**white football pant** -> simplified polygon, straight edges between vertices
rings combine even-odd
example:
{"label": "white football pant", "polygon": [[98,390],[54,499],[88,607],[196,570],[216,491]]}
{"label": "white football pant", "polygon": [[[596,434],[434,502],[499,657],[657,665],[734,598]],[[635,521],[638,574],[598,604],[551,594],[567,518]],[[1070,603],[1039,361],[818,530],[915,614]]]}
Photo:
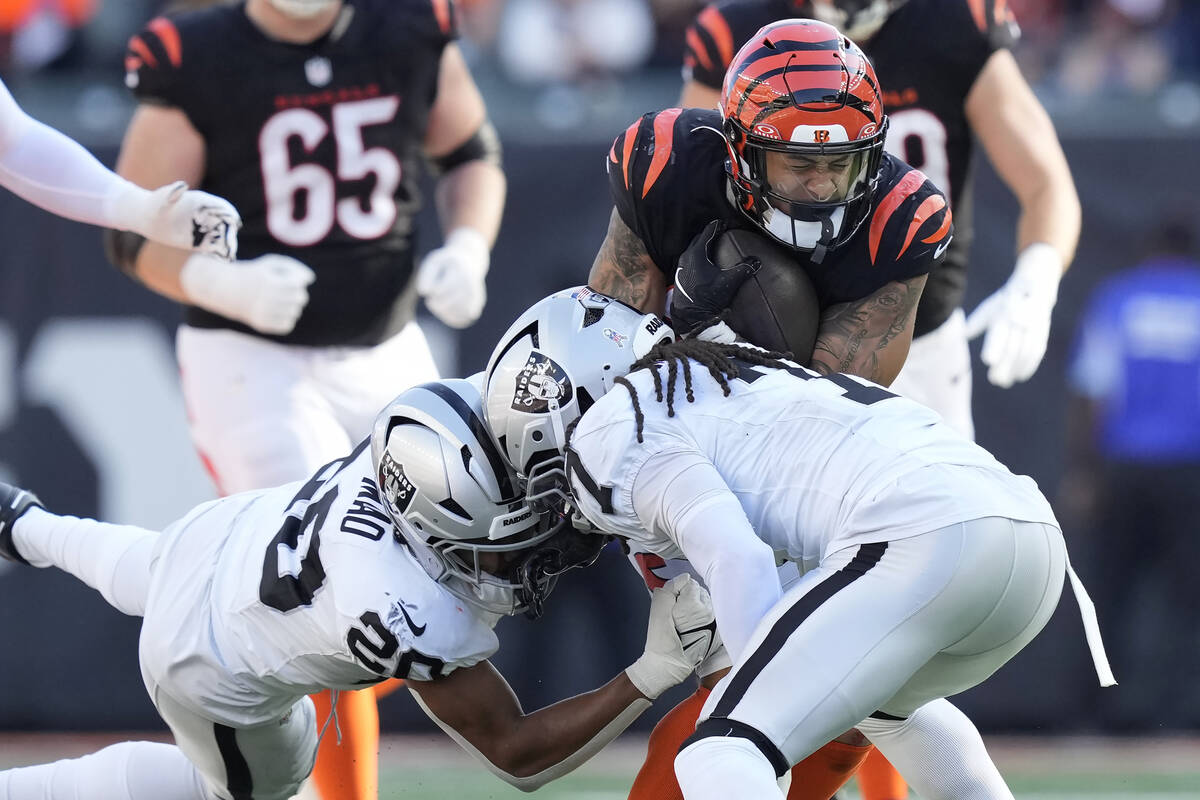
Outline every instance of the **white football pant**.
{"label": "white football pant", "polygon": [[[700,716],[697,735],[709,734],[684,748],[676,760],[676,771],[687,800],[719,798],[710,788],[729,784],[716,773],[720,763],[728,763],[731,770],[775,769],[754,785],[761,785],[872,714],[899,722],[930,701],[956,694],[982,682],[1016,654],[1045,626],[1058,602],[1066,572],[1066,552],[1061,532],[1054,526],[987,517],[892,542],[852,546],[831,555],[789,589],[757,627],[741,659],[711,693]],[[729,737],[749,739],[766,757],[757,761],[715,756]]]}
{"label": "white football pant", "polygon": [[180,326],[176,346],[192,439],[222,495],[275,486],[305,478],[322,465],[345,454],[370,433],[375,416],[394,397],[414,385],[438,379],[438,372],[423,334],[413,321],[396,335],[373,347],[310,347],[282,344],[235,331]]}
{"label": "white football pant", "polygon": [[889,390],[920,403],[940,414],[945,422],[958,432],[974,441],[974,429],[971,405],[972,397],[972,367],[965,326],[965,315],[961,308],[955,310],[948,319],[937,328],[913,340],[905,363]]}

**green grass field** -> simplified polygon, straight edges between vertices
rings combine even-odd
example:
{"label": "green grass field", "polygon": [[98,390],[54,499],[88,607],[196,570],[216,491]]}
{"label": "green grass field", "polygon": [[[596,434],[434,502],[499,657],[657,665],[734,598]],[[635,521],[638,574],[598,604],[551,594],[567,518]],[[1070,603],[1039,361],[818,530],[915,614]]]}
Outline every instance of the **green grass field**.
{"label": "green grass field", "polygon": [[[1086,797],[1101,800],[1200,800],[1200,741],[1192,739],[1137,740],[1133,739],[1026,739],[988,737],[989,748],[1017,797],[1023,800],[1078,800]],[[382,797],[409,800],[506,800],[527,796],[474,766],[472,761],[432,739],[389,739],[382,750]],[[622,800],[644,752],[644,742],[635,738],[621,740],[574,773],[534,794],[546,800]],[[858,798],[851,784],[847,798]]]}
{"label": "green grass field", "polygon": [[[1079,739],[987,737],[989,749],[1019,800],[1185,800],[1200,800],[1200,740],[1183,738],[1161,739]],[[510,800],[528,795],[507,786],[439,735],[385,737],[381,750],[381,798],[407,800]],[[543,800],[622,800],[644,753],[644,740],[626,736],[571,775],[534,793]],[[147,738],[139,736],[85,736],[0,734],[0,767],[15,766],[81,755],[123,738]],[[859,797],[850,786],[846,800]]]}

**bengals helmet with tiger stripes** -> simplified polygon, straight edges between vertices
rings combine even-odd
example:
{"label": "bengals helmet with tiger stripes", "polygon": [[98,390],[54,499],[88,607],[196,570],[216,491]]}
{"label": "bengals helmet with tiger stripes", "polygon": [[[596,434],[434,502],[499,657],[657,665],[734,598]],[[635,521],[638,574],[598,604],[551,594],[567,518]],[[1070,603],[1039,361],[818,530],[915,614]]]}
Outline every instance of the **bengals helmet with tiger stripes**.
{"label": "bengals helmet with tiger stripes", "polygon": [[[789,19],[764,26],[738,51],[726,72],[720,106],[730,159],[726,167],[735,202],[760,229],[792,248],[811,253],[810,258],[819,264],[827,251],[849,240],[869,214],[882,157],[887,125],[879,85],[872,66],[861,49],[832,26],[815,20]],[[820,191],[796,191],[796,173],[814,167],[831,171],[836,183]]]}

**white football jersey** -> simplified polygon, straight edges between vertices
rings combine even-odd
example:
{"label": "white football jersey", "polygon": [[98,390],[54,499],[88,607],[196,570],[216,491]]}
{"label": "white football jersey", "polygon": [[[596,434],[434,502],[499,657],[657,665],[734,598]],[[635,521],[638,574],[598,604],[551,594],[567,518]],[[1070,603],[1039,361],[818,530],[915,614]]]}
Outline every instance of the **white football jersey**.
{"label": "white football jersey", "polygon": [[163,533],[156,558],[141,645],[143,666],[158,685],[202,714],[238,724],[252,724],[282,715],[299,696],[326,688],[356,690],[390,677],[428,680],[486,659],[499,648],[493,627],[499,618],[467,605],[429,577],[407,548],[394,538],[392,523],[379,499],[368,441],[347,457],[322,468],[307,482],[236,495],[201,506]]}
{"label": "white football jersey", "polygon": [[[633,406],[626,388],[616,387],[585,412],[573,435],[567,464],[572,490],[585,516],[601,529],[630,539],[633,549],[644,549],[667,558],[684,557],[677,543],[634,510],[652,505],[653,499],[634,495],[670,482],[640,474],[650,456],[678,453],[709,460],[739,501],[757,535],[778,554],[809,568],[834,551],[857,544],[895,540],[928,532],[954,523],[992,516],[1057,524],[1051,508],[1030,478],[1013,474],[986,451],[953,431],[932,411],[869,382],[844,375],[821,376],[799,366],[781,370],[742,365],[740,378],[730,381],[731,394],[727,398],[702,365],[691,362],[695,402],[686,400],[681,369],[674,390],[674,417],[668,417],[666,403],[656,401],[651,373],[645,369],[628,377],[638,394],[644,415],[643,442],[638,443]],[[670,461],[654,458],[652,469],[669,469]]]}

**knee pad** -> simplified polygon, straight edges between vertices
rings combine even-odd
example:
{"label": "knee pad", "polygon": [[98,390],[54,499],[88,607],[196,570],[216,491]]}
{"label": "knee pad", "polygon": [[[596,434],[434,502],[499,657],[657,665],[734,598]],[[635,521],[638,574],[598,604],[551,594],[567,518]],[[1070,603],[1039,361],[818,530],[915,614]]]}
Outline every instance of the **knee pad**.
{"label": "knee pad", "polygon": [[770,763],[778,779],[789,772],[791,765],[777,746],[763,733],[750,725],[731,719],[713,717],[697,725],[695,732],[680,745],[680,752],[703,739],[713,737],[730,737],[746,739],[754,745]]}

